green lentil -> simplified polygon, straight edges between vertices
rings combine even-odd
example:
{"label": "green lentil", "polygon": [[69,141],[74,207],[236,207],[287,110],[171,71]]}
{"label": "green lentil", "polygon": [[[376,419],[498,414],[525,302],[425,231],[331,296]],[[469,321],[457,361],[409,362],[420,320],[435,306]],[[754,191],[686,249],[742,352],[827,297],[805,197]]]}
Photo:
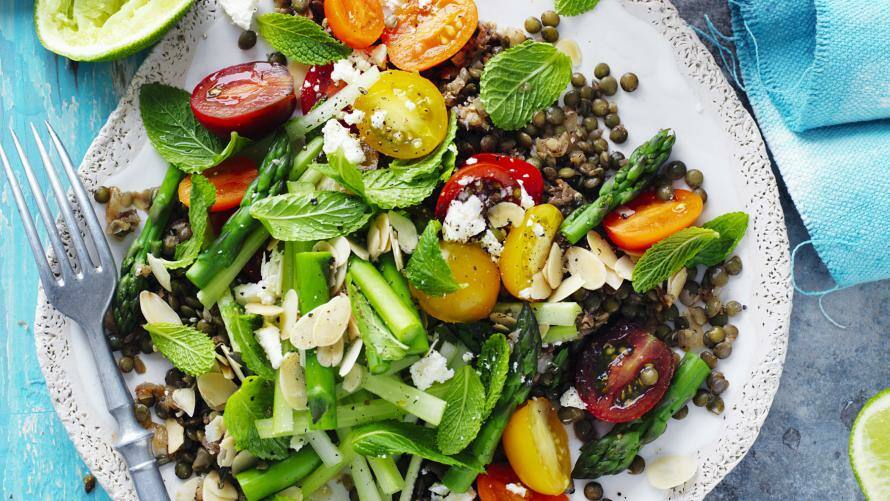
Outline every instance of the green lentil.
{"label": "green lentil", "polygon": [[685,176],[687,171],[685,163],[681,161],[672,161],[667,165],[665,169],[665,173],[668,178],[672,180],[677,180],[681,179]]}
{"label": "green lentil", "polygon": [[628,134],[627,130],[623,125],[619,124],[613,128],[610,132],[609,136],[611,140],[617,144],[623,143],[628,139]]}
{"label": "green lentil", "polygon": [[255,31],[251,30],[244,30],[239,36],[238,41],[238,45],[241,50],[248,50],[252,48],[256,45],[257,39],[257,35]]}
{"label": "green lentil", "polygon": [[544,26],[551,27],[557,27],[560,23],[560,17],[554,10],[549,10],[542,13],[541,17],[541,21]]}
{"label": "green lentil", "polygon": [[611,129],[620,124],[621,123],[620,118],[617,114],[610,113],[605,116],[604,120],[604,124]]}
{"label": "green lentil", "polygon": [[587,84],[587,80],[584,74],[577,72],[572,75],[571,79],[571,83],[574,87],[579,88],[583,87]]}
{"label": "green lentil", "polygon": [[535,34],[539,33],[542,29],[542,22],[538,18],[534,17],[530,17],[525,20],[524,26],[526,31],[531,34]]}
{"label": "green lentil", "polygon": [[620,84],[622,89],[627,92],[633,92],[638,88],[639,82],[637,75],[633,73],[629,72],[621,76],[620,80]]}
{"label": "green lentil", "polygon": [[598,63],[595,67],[594,72],[594,76],[598,79],[602,79],[610,74],[610,68],[608,64],[604,63]]}
{"label": "green lentil", "polygon": [[728,274],[734,276],[740,274],[743,268],[741,259],[737,256],[733,256],[725,263],[724,267]]}
{"label": "green lentil", "polygon": [[611,76],[606,76],[599,81],[599,87],[602,93],[607,96],[613,96],[617,92],[618,84],[617,80]]}
{"label": "green lentil", "polygon": [[553,27],[549,26],[545,26],[541,31],[541,35],[544,41],[551,43],[553,43],[559,40],[559,33],[557,29]]}
{"label": "green lentil", "polygon": [[103,204],[107,203],[110,199],[110,191],[106,186],[101,186],[96,189],[93,195],[94,199],[97,203]]}
{"label": "green lentil", "polygon": [[704,180],[703,173],[699,170],[693,169],[686,172],[685,178],[686,184],[691,188],[698,188],[702,186]]}

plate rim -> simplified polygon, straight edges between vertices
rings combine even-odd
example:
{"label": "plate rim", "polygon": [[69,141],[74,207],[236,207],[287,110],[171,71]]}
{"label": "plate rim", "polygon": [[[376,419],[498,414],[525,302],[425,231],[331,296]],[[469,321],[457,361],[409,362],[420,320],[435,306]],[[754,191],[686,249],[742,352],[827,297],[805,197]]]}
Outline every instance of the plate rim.
{"label": "plate rim", "polygon": [[[752,226],[761,274],[756,279],[753,294],[768,346],[753,363],[749,380],[742,389],[738,400],[746,404],[744,409],[736,408],[741,417],[725,429],[718,446],[697,460],[703,465],[694,481],[667,492],[667,499],[703,499],[742,459],[754,443],[772,404],[781,376],[787,349],[792,304],[791,271],[788,237],[776,182],[761,134],[753,118],[743,105],[710,53],[668,0],[617,0],[625,7],[651,24],[670,45],[681,74],[705,93],[724,130],[733,141],[731,152],[748,189],[747,211],[755,215]],[[68,338],[64,333],[67,320],[47,302],[39,285],[34,327],[38,359],[54,408],[81,457],[112,499],[136,500],[126,466],[97,421],[84,406],[84,399],[75,392],[68,377],[72,357]],[[88,189],[98,186],[101,180],[124,167],[111,152],[116,142],[139,143],[146,138],[136,112],[139,86],[148,80],[172,83],[184,75],[185,69],[170,69],[166,62],[190,58],[193,50],[189,38],[197,40],[206,26],[219,15],[214,0],[197,0],[194,7],[151,51],[133,77],[125,94],[90,146],[79,168],[80,175]]]}

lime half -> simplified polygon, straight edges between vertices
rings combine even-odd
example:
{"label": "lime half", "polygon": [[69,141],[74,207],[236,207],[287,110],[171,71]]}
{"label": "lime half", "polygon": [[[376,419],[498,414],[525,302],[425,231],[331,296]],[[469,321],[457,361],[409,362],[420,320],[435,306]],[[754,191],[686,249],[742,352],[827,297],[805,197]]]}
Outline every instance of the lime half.
{"label": "lime half", "polygon": [[849,445],[849,452],[852,468],[866,498],[873,501],[890,500],[890,389],[886,389],[869,400],[864,406],[858,415],[853,425]]}
{"label": "lime half", "polygon": [[119,58],[135,53],[157,41],[191,6],[193,0],[35,0],[35,23],[37,35],[41,42],[48,50],[77,61],[101,61]]}

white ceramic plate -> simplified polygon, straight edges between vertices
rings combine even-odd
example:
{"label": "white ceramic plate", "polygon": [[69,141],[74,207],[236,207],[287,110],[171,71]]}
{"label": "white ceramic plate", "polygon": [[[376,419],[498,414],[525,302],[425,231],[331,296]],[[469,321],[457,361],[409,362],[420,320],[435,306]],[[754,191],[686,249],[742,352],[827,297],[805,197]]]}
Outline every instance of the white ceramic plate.
{"label": "white ceramic plate", "polygon": [[[744,210],[752,216],[752,225],[738,250],[746,268],[724,294],[749,306],[736,322],[741,332],[731,357],[719,365],[732,385],[724,395],[727,410],[719,417],[694,407],[683,421],[672,421],[665,435],[641,451],[647,461],[664,454],[694,455],[699,466],[695,478],[671,491],[654,490],[643,476],[625,474],[601,479],[608,497],[634,500],[675,499],[702,499],[742,458],[757,436],[777,389],[785,354],[791,302],[788,243],[776,185],[757,127],[729,86],[711,56],[666,0],[602,0],[592,13],[562,20],[560,36],[578,41],[584,57],[579,70],[590,76],[596,62],[607,61],[616,75],[632,70],[640,77],[640,88],[632,94],[619,92],[616,101],[631,138],[620,150],[627,152],[661,128],[672,127],[678,136],[673,156],[704,172],[709,199],[702,221],[731,210]],[[129,90],[88,151],[80,170],[88,188],[110,183],[129,190],[158,185],[165,166],[148,142],[138,114],[137,97],[140,84],[156,80],[191,90],[205,74],[228,65],[265,58],[270,50],[261,43],[248,52],[239,50],[236,43],[240,30],[233,26],[213,1],[200,0],[186,17],[154,49],[135,76]],[[40,293],[35,325],[38,354],[55,407],[82,457],[112,498],[122,500],[136,499],[122,459],[112,450],[116,429],[103,404],[94,365],[83,335],[48,304]],[[552,7],[551,0],[477,0],[481,18],[505,26],[522,26],[523,19]],[[167,367],[158,355],[148,357],[149,372],[143,376],[127,375],[132,386],[143,380],[161,380]],[[162,469],[172,494],[176,481],[170,464]],[[112,245],[119,259],[132,238]],[[583,482],[573,498],[582,499]],[[579,444],[573,442],[573,457]]]}

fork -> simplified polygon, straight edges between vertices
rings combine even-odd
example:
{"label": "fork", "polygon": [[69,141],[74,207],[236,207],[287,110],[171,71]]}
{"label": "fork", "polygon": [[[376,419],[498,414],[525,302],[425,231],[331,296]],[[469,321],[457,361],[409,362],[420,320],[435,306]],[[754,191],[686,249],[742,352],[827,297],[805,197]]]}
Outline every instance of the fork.
{"label": "fork", "polygon": [[[47,299],[55,308],[81,326],[86,334],[98,371],[108,410],[118,424],[118,439],[115,447],[125,459],[139,499],[149,501],[169,499],[150,445],[152,434],[138,423],[133,410],[134,403],[103,334],[103,318],[112,298],[117,280],[115,262],[98,220],[90,204],[89,198],[62,143],[48,122],[45,122],[55,150],[66,174],[88,231],[82,236],[75,218],[75,210],[64,191],[55,167],[34,124],[30,125],[40,156],[70,237],[67,245],[62,240],[47,202],[16,134],[10,129],[11,135],[57,262],[58,270],[54,272],[47,258],[23,192],[1,145],[0,154],[5,174],[12,190]],[[84,236],[89,239],[98,261],[91,256]]]}

